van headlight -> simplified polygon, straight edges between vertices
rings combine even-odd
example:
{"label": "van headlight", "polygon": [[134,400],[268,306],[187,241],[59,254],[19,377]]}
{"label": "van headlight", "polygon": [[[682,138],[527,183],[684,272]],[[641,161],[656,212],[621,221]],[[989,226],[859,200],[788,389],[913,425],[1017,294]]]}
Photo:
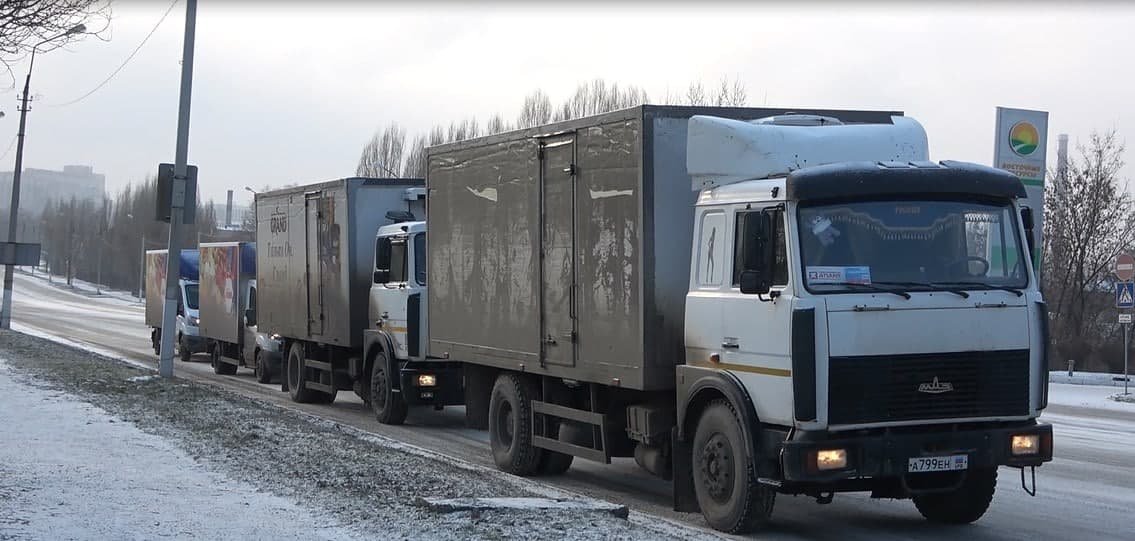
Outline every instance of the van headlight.
{"label": "van headlight", "polygon": [[187,323],[191,326],[199,326],[200,321],[198,317],[190,316],[188,317],[187,318]]}

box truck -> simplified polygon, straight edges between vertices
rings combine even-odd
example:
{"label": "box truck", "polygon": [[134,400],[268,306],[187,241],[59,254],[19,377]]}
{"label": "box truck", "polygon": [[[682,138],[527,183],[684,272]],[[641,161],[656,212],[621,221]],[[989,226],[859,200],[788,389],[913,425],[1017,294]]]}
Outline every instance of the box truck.
{"label": "box truck", "polygon": [[259,332],[257,322],[256,244],[252,242],[220,242],[216,243],[203,243],[199,246],[200,260],[200,276],[199,295],[201,320],[200,333],[208,342],[207,347],[215,374],[234,375],[239,366],[251,367],[259,383],[270,383],[279,368],[280,354],[280,336]]}
{"label": "box truck", "polygon": [[[462,363],[467,414],[472,424],[488,427],[492,455],[499,468],[518,475],[563,472],[577,456],[608,463],[614,457],[632,457],[646,469],[673,482],[676,510],[701,512],[712,527],[728,532],[745,532],[768,524],[777,494],[807,495],[827,504],[836,492],[865,491],[878,498],[910,498],[926,519],[950,524],[976,521],[990,505],[999,465],[1030,469],[1052,459],[1052,428],[1036,420],[1046,405],[1046,310],[1028,254],[1034,247],[1031,215],[1020,180],[1004,171],[958,162],[929,162],[927,138],[919,123],[896,112],[786,110],[643,106],[623,111],[430,148],[428,152],[428,239],[424,263],[415,251],[376,260],[375,277],[397,289],[426,267],[428,318],[407,317],[408,336],[427,336],[422,358]],[[389,233],[408,240],[425,226]]]}
{"label": "box truck", "polygon": [[[352,389],[375,408],[380,421],[396,423],[405,419],[405,405],[421,404],[436,407],[462,403],[460,366],[455,363],[435,362],[423,373],[408,357],[420,356],[424,348],[417,320],[410,332],[407,318],[422,316],[425,302],[418,288],[401,281],[389,268],[376,269],[376,248],[382,257],[405,257],[405,238],[377,240],[381,226],[390,225],[403,234],[402,225],[425,217],[425,191],[422,179],[381,179],[356,177],[258,194],[255,202],[257,210],[257,318],[261,331],[281,336],[284,355],[284,375],[282,385],[296,402],[332,402],[338,390]],[[398,381],[411,381],[454,389],[447,393],[416,393],[412,399],[392,399],[405,388]],[[396,309],[380,304],[388,291],[404,301]]]}
{"label": "box truck", "polygon": [[[199,330],[198,251],[191,249],[181,250],[180,272],[178,282],[178,299],[175,343],[179,357],[184,362],[189,362],[192,354],[206,352],[206,342],[200,335]],[[145,254],[145,324],[151,328],[151,340],[155,354],[160,354],[160,348],[167,268],[167,250],[147,250]]]}

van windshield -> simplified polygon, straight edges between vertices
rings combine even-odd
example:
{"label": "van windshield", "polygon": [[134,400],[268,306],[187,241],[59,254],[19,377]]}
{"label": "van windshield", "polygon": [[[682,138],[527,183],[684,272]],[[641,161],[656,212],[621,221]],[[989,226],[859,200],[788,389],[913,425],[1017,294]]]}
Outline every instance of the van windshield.
{"label": "van windshield", "polygon": [[198,310],[199,292],[199,284],[188,284],[185,286],[186,298],[186,305],[190,310]]}
{"label": "van windshield", "polygon": [[806,288],[816,293],[862,291],[868,286],[880,286],[906,290],[1022,288],[1029,283],[1013,205],[968,201],[936,201],[896,200],[892,201],[865,201],[801,207],[797,213]]}

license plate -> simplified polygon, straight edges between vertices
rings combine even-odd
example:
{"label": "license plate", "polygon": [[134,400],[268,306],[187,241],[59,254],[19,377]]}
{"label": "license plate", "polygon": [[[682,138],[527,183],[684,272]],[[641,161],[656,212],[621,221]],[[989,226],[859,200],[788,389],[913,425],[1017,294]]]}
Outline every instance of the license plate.
{"label": "license plate", "polygon": [[908,464],[908,472],[913,473],[951,471],[966,470],[968,467],[968,455],[962,454],[947,456],[910,458]]}

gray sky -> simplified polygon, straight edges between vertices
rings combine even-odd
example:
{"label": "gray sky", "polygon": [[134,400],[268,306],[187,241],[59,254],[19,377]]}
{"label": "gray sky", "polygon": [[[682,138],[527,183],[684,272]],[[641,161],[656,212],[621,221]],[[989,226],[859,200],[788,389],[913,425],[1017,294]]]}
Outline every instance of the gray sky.
{"label": "gray sky", "polygon": [[[226,188],[238,189],[238,202],[251,199],[243,187],[309,182],[352,174],[362,146],[380,125],[398,120],[411,134],[473,114],[483,123],[495,111],[514,118],[526,93],[541,87],[558,103],[579,83],[596,77],[643,87],[656,103],[669,92],[682,93],[689,81],[736,77],[747,85],[751,105],[899,109],[923,122],[929,136],[932,158],[991,162],[996,105],[1050,111],[1050,164],[1057,132],[1083,141],[1092,130],[1117,129],[1125,140],[1135,131],[1135,80],[1129,56],[1135,49],[1135,8],[1112,3],[1070,8],[1043,2],[995,5],[992,9],[966,4],[906,8],[897,4],[853,6],[822,4],[799,7],[605,5],[588,3],[535,9],[519,3],[471,7],[434,3],[395,5],[251,2],[241,3],[200,0],[189,159],[200,167],[202,195],[222,201]],[[148,33],[168,6],[168,2],[116,2],[109,43],[93,39],[39,57],[32,82],[33,111],[29,114],[25,166],[46,168],[85,163],[106,174],[112,192],[155,171],[157,162],[173,160],[184,7],[181,2],[127,67],[97,93],[72,106],[52,107],[86,93],[118,66]],[[14,137],[18,122],[15,90],[7,89],[0,104],[0,153]],[[11,170],[14,148],[0,161],[0,170]],[[21,86],[27,66],[15,65],[14,74]]]}

